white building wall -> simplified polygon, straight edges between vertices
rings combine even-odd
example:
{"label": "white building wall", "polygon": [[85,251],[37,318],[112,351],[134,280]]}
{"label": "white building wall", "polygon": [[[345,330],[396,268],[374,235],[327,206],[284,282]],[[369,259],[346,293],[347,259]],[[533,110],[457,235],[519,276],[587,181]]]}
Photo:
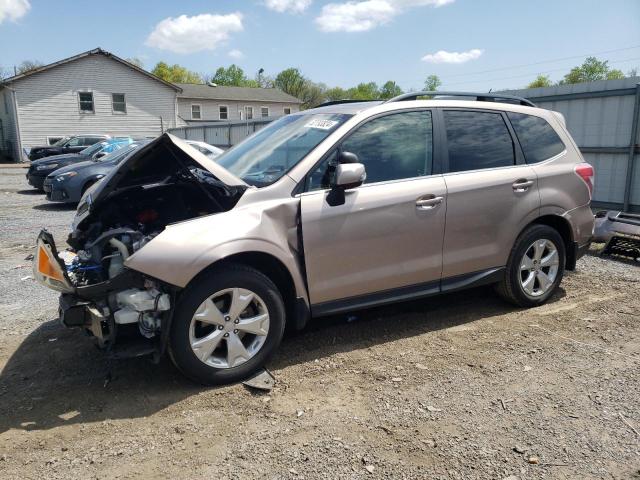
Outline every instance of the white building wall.
{"label": "white building wall", "polygon": [[[269,107],[269,117],[279,117],[284,115],[284,108],[291,108],[291,113],[299,112],[299,105],[294,103],[270,102],[240,101],[242,102],[221,100],[201,99],[195,99],[178,97],[178,114],[185,122],[192,122],[191,109],[191,104],[201,105],[201,121],[217,121],[221,120],[219,116],[219,107],[222,105],[227,105],[229,116],[227,120],[245,120],[244,111],[244,106],[249,106],[253,107],[253,118],[257,119],[261,118],[261,107]],[[242,111],[242,118],[239,116]]]}
{"label": "white building wall", "polygon": [[[91,133],[100,134],[142,136],[158,136],[164,130],[176,126],[176,90],[101,54],[95,54],[28,76],[13,83],[17,98],[22,146],[26,149],[47,143],[47,137]],[[80,91],[93,91],[95,113],[80,113],[78,95]],[[114,113],[112,107],[112,93],[125,93],[126,113]]]}

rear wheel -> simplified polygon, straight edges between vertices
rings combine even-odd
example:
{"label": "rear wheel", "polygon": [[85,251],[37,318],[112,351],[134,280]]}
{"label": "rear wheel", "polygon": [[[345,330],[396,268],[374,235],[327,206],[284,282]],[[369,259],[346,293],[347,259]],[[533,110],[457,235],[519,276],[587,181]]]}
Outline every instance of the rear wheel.
{"label": "rear wheel", "polygon": [[171,329],[170,342],[170,354],[174,363],[183,374],[195,381],[209,385],[238,382],[261,368],[282,340],[285,324],[285,310],[283,301],[277,288],[269,278],[254,269],[239,265],[228,265],[207,275],[185,291],[177,307]]}
{"label": "rear wheel", "polygon": [[565,246],[562,238],[556,230],[546,225],[532,225],[525,230],[516,241],[509,258],[505,275],[503,279],[497,287],[498,293],[509,302],[522,307],[533,307],[545,303],[554,293],[561,281],[564,273],[566,259]]}

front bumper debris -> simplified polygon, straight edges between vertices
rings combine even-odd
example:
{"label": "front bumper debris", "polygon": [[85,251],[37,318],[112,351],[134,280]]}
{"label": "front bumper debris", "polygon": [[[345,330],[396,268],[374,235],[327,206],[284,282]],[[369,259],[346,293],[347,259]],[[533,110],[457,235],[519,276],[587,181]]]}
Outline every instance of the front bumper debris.
{"label": "front bumper debris", "polygon": [[640,215],[625,213],[617,211],[607,211],[596,214],[596,218],[594,234],[594,241],[599,242],[605,242],[605,246],[601,252],[602,255],[612,255],[625,257],[640,261]]}

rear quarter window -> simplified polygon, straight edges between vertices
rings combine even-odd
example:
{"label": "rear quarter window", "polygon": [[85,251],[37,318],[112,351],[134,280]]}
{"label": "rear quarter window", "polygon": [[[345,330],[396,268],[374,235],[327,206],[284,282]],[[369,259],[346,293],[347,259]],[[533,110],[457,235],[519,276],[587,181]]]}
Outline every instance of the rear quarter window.
{"label": "rear quarter window", "polygon": [[535,116],[512,112],[507,112],[507,115],[513,127],[521,146],[527,163],[537,163],[548,159],[560,153],[565,150],[565,145],[555,131],[545,119]]}

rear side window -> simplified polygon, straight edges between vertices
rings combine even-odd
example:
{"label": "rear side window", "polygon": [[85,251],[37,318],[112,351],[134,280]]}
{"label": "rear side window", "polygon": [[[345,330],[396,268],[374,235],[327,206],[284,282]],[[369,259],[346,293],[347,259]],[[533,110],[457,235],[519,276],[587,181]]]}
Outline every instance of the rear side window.
{"label": "rear side window", "polygon": [[447,110],[444,114],[449,158],[449,172],[454,172],[510,166],[515,164],[515,157],[513,141],[501,114],[488,112]]}
{"label": "rear side window", "polygon": [[535,163],[543,161],[552,157],[564,151],[565,146],[553,128],[543,118],[519,113],[509,112],[507,114],[515,131],[521,146],[527,163]]}

